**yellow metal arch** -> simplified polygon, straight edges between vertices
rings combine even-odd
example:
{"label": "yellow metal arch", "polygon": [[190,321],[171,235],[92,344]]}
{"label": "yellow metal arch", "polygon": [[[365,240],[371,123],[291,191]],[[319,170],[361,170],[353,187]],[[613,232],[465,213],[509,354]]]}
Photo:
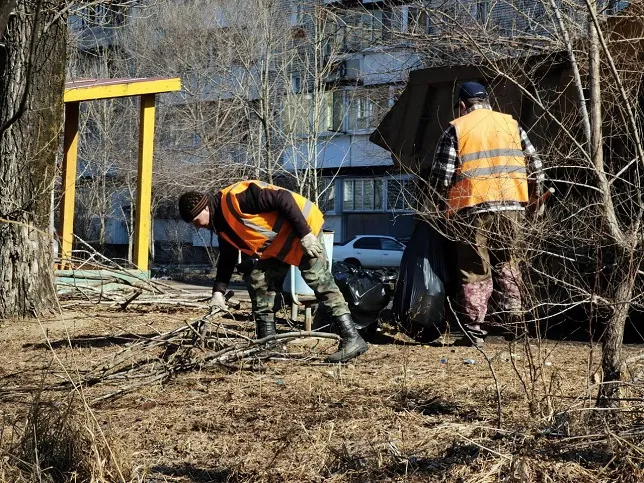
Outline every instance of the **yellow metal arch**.
{"label": "yellow metal arch", "polygon": [[60,211],[60,225],[59,230],[60,242],[59,255],[65,267],[71,258],[73,239],[73,227],[78,149],[78,128],[80,102],[102,99],[135,96],[140,96],[140,120],[135,234],[134,263],[141,271],[148,271],[148,259],[150,236],[151,197],[155,109],[156,94],[181,90],[180,78],[139,78],[137,79],[87,79],[67,82],[64,95],[65,109],[64,150],[62,169],[62,197]]}

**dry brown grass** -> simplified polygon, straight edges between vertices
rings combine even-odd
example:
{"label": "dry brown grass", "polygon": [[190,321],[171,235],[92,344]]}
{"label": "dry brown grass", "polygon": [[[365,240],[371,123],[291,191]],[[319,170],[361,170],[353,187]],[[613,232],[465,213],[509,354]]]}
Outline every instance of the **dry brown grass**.
{"label": "dry brown grass", "polygon": [[132,480],[130,465],[130,455],[122,449],[116,440],[108,435],[96,422],[90,409],[79,401],[74,395],[58,395],[59,398],[41,399],[45,392],[36,392],[23,420],[14,421],[11,438],[2,438],[0,449],[2,456],[2,464],[0,468],[2,481],[23,482],[123,482]]}
{"label": "dry brown grass", "polygon": [[[373,345],[366,354],[347,366],[329,366],[293,359],[216,368],[180,374],[166,384],[143,387],[122,397],[89,409],[83,402],[114,391],[115,387],[133,381],[116,381],[87,388],[62,402],[60,392],[47,392],[27,422],[6,429],[6,439],[15,441],[28,465],[19,467],[23,481],[34,481],[34,445],[28,439],[28,427],[36,425],[42,446],[38,448],[40,467],[60,468],[61,479],[48,481],[119,481],[117,465],[126,481],[173,482],[364,482],[375,481],[444,482],[644,482],[642,388],[635,382],[628,391],[619,423],[609,425],[593,411],[595,349],[585,344],[556,341],[510,345],[499,339],[491,341],[486,350],[499,380],[504,425],[497,430],[496,388],[488,367],[474,349],[422,346],[396,336],[396,343]],[[54,351],[42,346],[43,332],[39,325],[4,326],[0,335],[0,376],[8,387],[25,387],[72,378],[80,379],[86,370],[110,359],[130,337],[166,331],[196,317],[190,310],[142,310],[125,313],[102,311],[66,313],[64,319],[44,322]],[[4,420],[24,420],[34,396],[14,390],[0,391]],[[333,350],[333,341],[289,343],[290,356],[320,354]],[[243,312],[236,321],[222,318],[221,322],[249,335],[252,329]],[[18,481],[8,470],[17,468],[13,461],[3,459],[0,468],[2,481]],[[629,368],[634,380],[644,367],[640,359]],[[627,357],[641,351],[641,346],[626,347]],[[474,365],[462,364],[465,358],[477,359]],[[75,464],[57,466],[60,462],[76,460]]]}

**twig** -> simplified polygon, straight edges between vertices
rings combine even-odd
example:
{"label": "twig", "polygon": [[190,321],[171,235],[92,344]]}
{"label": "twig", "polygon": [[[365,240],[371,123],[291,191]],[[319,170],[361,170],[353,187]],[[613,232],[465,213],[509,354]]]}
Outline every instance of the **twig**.
{"label": "twig", "polygon": [[120,310],[125,311],[129,305],[143,293],[141,289],[132,296],[124,302],[120,304]]}
{"label": "twig", "polygon": [[480,352],[485,359],[491,372],[495,385],[497,396],[497,428],[502,429],[502,414],[501,391],[496,373],[493,366],[492,362],[485,351],[484,351],[474,343],[474,341],[461,323],[459,318],[454,309],[449,298],[447,298],[448,305],[460,328],[476,349],[476,350]]}
{"label": "twig", "polygon": [[169,376],[164,373],[155,376],[149,380],[123,387],[116,391],[99,397],[92,400],[90,402],[91,405],[95,405],[101,402],[130,392],[135,389],[152,384],[155,382],[160,381]]}

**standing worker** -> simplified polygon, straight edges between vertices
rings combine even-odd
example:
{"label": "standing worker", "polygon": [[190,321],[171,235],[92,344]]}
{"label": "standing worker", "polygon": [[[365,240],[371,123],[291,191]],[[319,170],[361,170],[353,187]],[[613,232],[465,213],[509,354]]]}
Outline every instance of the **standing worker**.
{"label": "standing worker", "polygon": [[508,316],[505,321],[518,322],[523,312],[520,288],[520,272],[513,248],[521,235],[525,208],[529,201],[540,197],[543,181],[542,164],[525,132],[512,117],[492,110],[485,86],[475,82],[467,82],[460,86],[458,100],[459,117],[452,121],[439,140],[432,167],[430,183],[445,209],[450,236],[455,242],[455,257],[460,285],[455,310],[460,325],[465,334],[455,345],[482,345],[487,332],[482,328],[490,299],[495,287],[499,296],[498,305]]}
{"label": "standing worker", "polygon": [[326,306],[333,319],[341,337],[338,351],[328,357],[327,362],[345,362],[365,352],[369,347],[356,330],[348,306],[326,266],[326,257],[322,242],[323,215],[315,204],[294,192],[256,180],[250,180],[236,183],[223,189],[214,196],[192,191],[184,194],[179,198],[179,210],[184,221],[191,223],[197,228],[209,228],[217,233],[220,252],[211,302],[211,306],[226,309],[224,294],[236,264],[238,250],[252,257],[253,266],[245,278],[251,299],[258,340],[274,334],[276,329],[273,309],[276,293],[281,290],[286,276],[291,265],[299,267],[303,278],[309,287],[313,289],[318,302]]}

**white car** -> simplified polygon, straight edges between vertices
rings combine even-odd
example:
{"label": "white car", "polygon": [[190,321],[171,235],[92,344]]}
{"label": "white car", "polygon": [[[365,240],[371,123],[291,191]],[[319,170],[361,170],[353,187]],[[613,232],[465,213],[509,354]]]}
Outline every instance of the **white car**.
{"label": "white car", "polygon": [[391,267],[399,267],[401,259],[405,246],[394,237],[374,235],[359,235],[348,241],[340,244],[334,245],[333,250],[333,261],[340,261],[360,267],[372,268]]}

